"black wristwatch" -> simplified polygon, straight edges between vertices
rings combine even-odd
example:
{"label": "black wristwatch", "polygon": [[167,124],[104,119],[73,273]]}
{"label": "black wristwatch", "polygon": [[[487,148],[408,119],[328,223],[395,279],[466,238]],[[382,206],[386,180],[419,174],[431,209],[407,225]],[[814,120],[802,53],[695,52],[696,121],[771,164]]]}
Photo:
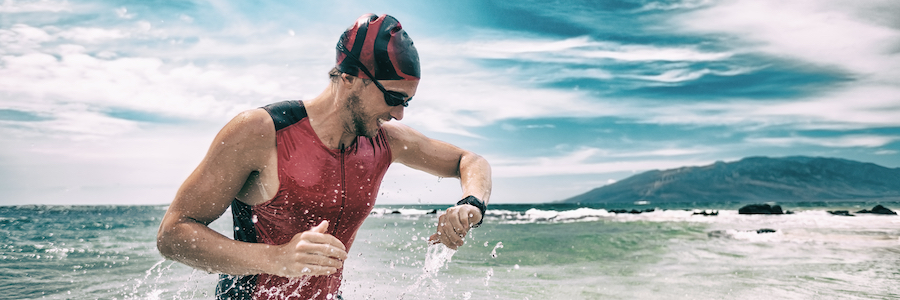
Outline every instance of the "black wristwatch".
{"label": "black wristwatch", "polygon": [[480,200],[474,196],[470,195],[457,202],[457,205],[462,205],[467,204],[472,205],[476,207],[480,210],[482,217],[480,221],[476,224],[472,225],[472,228],[478,228],[483,222],[485,217],[486,205]]}

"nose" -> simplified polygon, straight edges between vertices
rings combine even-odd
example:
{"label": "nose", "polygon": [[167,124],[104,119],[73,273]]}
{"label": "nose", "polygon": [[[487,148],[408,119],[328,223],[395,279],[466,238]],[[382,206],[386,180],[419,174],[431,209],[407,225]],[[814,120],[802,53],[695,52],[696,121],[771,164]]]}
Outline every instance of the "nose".
{"label": "nose", "polygon": [[397,105],[392,108],[390,114],[394,119],[398,120],[402,120],[402,119],[404,115],[404,109],[405,107],[401,105]]}

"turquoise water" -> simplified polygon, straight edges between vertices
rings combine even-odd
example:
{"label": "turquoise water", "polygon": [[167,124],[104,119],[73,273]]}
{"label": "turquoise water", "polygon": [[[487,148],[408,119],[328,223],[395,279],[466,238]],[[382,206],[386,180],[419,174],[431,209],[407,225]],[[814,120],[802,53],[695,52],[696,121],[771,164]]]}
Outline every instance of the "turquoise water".
{"label": "turquoise water", "polygon": [[[342,291],[345,299],[798,299],[900,299],[900,216],[862,215],[847,217],[829,215],[826,210],[870,210],[875,203],[825,202],[781,205],[795,214],[774,216],[736,214],[739,203],[708,205],[682,204],[659,208],[652,206],[492,205],[485,225],[472,233],[458,252],[428,245],[423,239],[433,233],[436,217],[426,212],[447,206],[378,206],[364,224],[347,261]],[[212,299],[216,275],[194,270],[162,258],[155,249],[155,233],[166,206],[28,206],[24,207],[0,207],[0,297],[11,299]],[[229,235],[230,218],[223,218],[210,226]],[[639,214],[612,214],[607,209],[657,209]],[[719,211],[717,216],[694,215],[703,209]],[[900,202],[880,203],[896,211]],[[775,229],[775,233],[756,233],[762,228]]]}

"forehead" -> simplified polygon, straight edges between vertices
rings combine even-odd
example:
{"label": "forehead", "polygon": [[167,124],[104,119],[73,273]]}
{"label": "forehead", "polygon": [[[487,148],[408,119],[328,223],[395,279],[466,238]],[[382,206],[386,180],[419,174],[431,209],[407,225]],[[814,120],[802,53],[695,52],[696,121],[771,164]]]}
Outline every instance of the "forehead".
{"label": "forehead", "polygon": [[384,86],[386,90],[400,92],[404,93],[409,96],[415,95],[419,82],[419,80],[378,80]]}

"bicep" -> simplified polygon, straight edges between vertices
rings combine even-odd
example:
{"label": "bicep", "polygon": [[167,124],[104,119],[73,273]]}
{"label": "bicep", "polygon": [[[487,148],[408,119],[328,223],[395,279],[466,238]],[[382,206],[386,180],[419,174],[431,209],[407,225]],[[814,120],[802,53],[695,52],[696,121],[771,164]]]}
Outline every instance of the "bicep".
{"label": "bicep", "polygon": [[430,173],[437,176],[446,177],[460,177],[459,173],[460,161],[466,151],[451,144],[442,141],[429,138],[417,131],[402,124],[385,124],[384,126],[389,138],[394,161],[401,163],[410,167]]}

